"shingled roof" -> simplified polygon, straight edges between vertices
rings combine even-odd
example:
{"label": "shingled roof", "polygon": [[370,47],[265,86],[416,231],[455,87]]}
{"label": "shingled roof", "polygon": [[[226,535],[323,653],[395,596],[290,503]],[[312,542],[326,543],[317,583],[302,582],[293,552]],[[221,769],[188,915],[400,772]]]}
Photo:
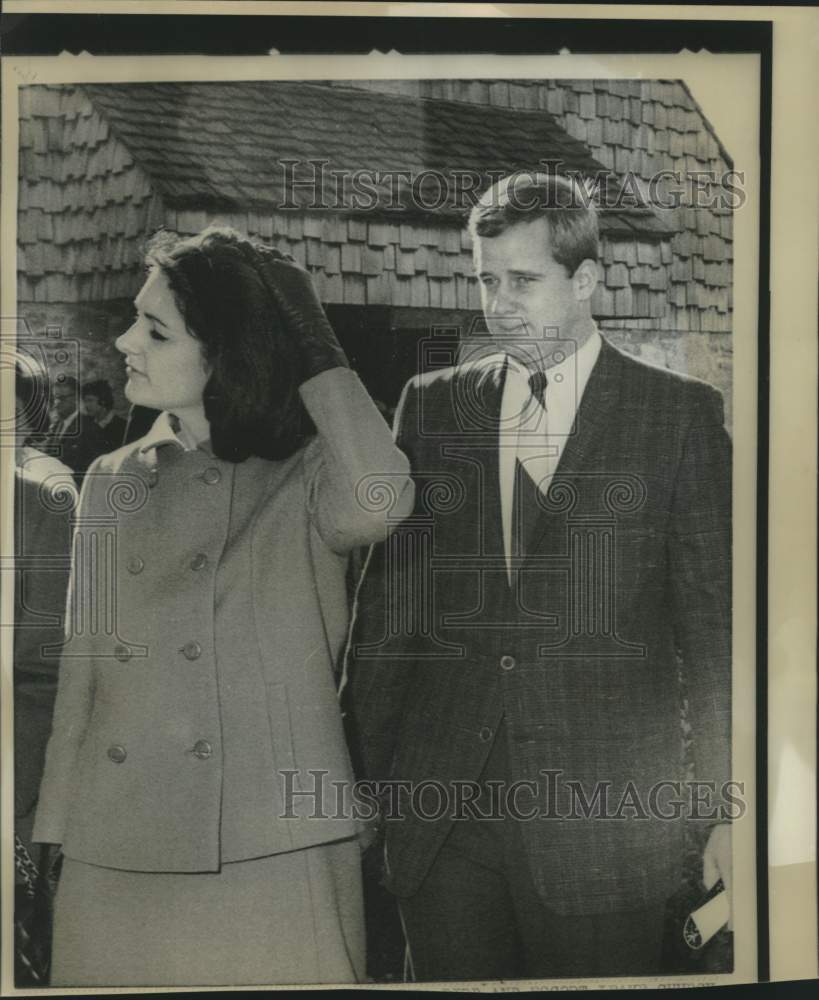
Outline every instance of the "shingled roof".
{"label": "shingled roof", "polygon": [[[543,169],[543,160],[558,161],[582,175],[605,175],[613,187],[617,178],[547,112],[488,109],[459,101],[433,100],[299,82],[246,82],[126,84],[83,87],[86,94],[152,180],[168,207],[229,211],[277,209],[283,206],[309,209],[318,203],[356,213],[356,201],[335,177],[373,170],[387,179],[371,184],[377,204],[367,206],[367,214],[431,217],[461,225],[465,212],[493,175],[499,176],[518,170]],[[604,213],[603,230],[661,237],[670,231],[639,197]],[[464,194],[452,178],[469,175],[476,193]],[[317,198],[315,179],[322,169],[310,161],[325,160],[324,188]],[[302,183],[284,184],[286,176]]]}
{"label": "shingled roof", "polygon": [[[331,178],[328,211],[309,211],[316,187],[296,189],[301,208],[279,208],[293,192],[283,190],[282,160],[298,161],[312,178],[309,161],[325,160],[328,172],[363,170],[426,172],[506,172],[557,159],[583,173],[642,167],[638,174],[678,162],[658,152],[666,133],[642,119],[661,116],[662,101],[640,91],[640,82],[609,81],[611,88],[631,88],[642,97],[619,98],[596,81],[394,81],[394,85],[424,87],[426,95],[379,92],[392,82],[346,83],[235,82],[33,86],[20,89],[20,175],[18,225],[18,300],[22,303],[101,302],[134,296],[142,273],[141,247],[146,235],[161,226],[186,235],[213,222],[227,224],[286,251],[310,269],[326,303],[479,310],[480,299],[461,211],[449,203],[416,216],[382,187],[376,211],[336,210]],[[602,278],[594,299],[595,315],[677,329],[730,330],[730,216],[689,208],[653,213],[637,208],[603,214]],[[702,116],[686,114],[684,147],[695,141],[712,156],[713,139],[692,131]],[[482,98],[519,103],[500,107],[480,103]],[[675,122],[681,111],[675,106],[665,110]]]}
{"label": "shingled roof", "polygon": [[[707,173],[715,176],[717,192],[729,179],[733,161],[687,86],[681,80],[552,78],[548,79],[444,79],[388,81],[343,81],[340,86],[383,88],[420,97],[467,102],[502,111],[521,109],[548,111],[566,132],[589,149],[595,159],[622,176],[629,174],[647,184],[671,170],[684,178]],[[605,281],[596,296],[597,313],[633,324],[638,316],[651,319],[636,321],[674,331],[730,332],[732,326],[733,196],[737,193],[726,187],[713,204],[694,204],[687,194],[676,207],[657,212],[673,235],[669,243],[651,246],[644,235],[637,240],[616,233],[602,243]],[[667,195],[669,185],[661,180],[658,189]]]}

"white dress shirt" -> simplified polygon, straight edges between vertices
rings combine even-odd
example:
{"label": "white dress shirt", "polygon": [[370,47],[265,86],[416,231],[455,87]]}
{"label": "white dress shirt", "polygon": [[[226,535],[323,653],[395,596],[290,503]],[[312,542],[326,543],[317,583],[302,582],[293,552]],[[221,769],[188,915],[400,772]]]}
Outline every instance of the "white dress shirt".
{"label": "white dress shirt", "polygon": [[520,461],[541,492],[545,493],[556,470],[589,377],[600,353],[601,339],[596,329],[589,338],[577,351],[546,370],[548,381],[544,397],[545,409],[531,393],[528,380],[532,373],[508,355],[499,426],[499,468],[502,524],[508,578],[511,584],[512,568],[512,516],[514,496],[516,458]]}

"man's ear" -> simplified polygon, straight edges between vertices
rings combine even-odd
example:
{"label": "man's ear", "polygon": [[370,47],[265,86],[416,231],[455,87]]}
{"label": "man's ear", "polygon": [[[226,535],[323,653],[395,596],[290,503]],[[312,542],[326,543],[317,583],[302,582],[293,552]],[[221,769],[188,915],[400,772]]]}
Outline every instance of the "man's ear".
{"label": "man's ear", "polygon": [[594,291],[598,281],[598,269],[597,264],[594,260],[587,258],[582,261],[574,273],[573,278],[574,293],[577,301],[586,301],[590,298]]}

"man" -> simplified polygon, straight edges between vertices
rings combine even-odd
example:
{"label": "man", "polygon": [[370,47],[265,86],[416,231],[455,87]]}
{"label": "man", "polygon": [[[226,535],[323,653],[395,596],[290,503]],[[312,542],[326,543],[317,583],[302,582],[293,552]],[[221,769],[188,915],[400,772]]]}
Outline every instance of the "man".
{"label": "man", "polygon": [[84,474],[93,460],[108,450],[101,430],[94,421],[83,413],[80,406],[78,381],[72,376],[58,376],[52,386],[51,393],[53,408],[52,422],[47,442],[51,450],[55,450],[60,460],[72,469],[77,485],[81,486]]}
{"label": "man", "polygon": [[111,452],[122,446],[124,442],[126,423],[125,419],[117,415],[113,410],[113,393],[110,385],[105,379],[98,379],[84,383],[82,390],[82,400],[85,413],[95,422],[102,432],[102,438],[105,444],[105,452]]}
{"label": "man", "polygon": [[719,794],[730,777],[730,552],[731,456],[719,394],[709,385],[638,362],[600,337],[589,306],[597,280],[597,217],[566,178],[517,174],[490,188],[471,212],[470,228],[492,354],[417,377],[406,388],[395,420],[397,440],[412,462],[417,488],[416,511],[388,544],[372,549],[356,600],[358,618],[351,635],[347,687],[363,777],[380,782],[386,826],[386,885],[398,897],[417,980],[658,974],[665,904],[680,882],[686,786],[682,785],[679,660],[682,656],[698,779],[714,783],[713,803],[692,806],[710,832],[705,852],[706,882],[721,876],[730,890],[730,830]]}

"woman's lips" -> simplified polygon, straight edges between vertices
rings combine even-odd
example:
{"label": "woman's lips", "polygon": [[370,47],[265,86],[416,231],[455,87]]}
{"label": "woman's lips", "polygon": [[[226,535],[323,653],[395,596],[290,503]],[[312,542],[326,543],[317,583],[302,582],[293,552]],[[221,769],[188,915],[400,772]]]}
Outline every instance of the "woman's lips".
{"label": "woman's lips", "polygon": [[126,363],[126,372],[129,377],[136,375],[140,377],[145,377],[145,374],[141,371]]}

